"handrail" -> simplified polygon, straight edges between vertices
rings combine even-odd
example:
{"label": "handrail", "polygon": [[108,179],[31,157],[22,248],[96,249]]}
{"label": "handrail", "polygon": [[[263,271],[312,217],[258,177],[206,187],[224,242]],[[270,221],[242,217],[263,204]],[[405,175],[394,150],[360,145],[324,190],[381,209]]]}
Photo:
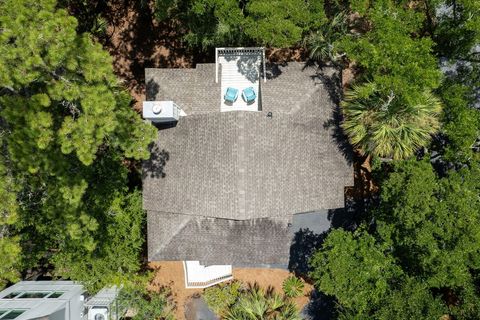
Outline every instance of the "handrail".
{"label": "handrail", "polygon": [[224,275],[226,276],[219,277],[208,281],[202,282],[187,282],[189,288],[190,287],[207,287],[223,281],[226,280],[233,278],[233,276],[231,275]]}
{"label": "handrail", "polygon": [[215,83],[218,83],[218,48],[216,48],[215,51]]}
{"label": "handrail", "polygon": [[218,83],[218,58],[219,54],[227,54],[246,55],[257,54],[261,53],[262,58],[263,72],[263,76],[264,84],[266,81],[266,66],[265,49],[262,47],[246,47],[230,48],[222,47],[215,49],[215,82]]}
{"label": "handrail", "polygon": [[202,282],[189,282],[188,279],[188,273],[186,261],[183,261],[184,269],[185,284],[186,288],[203,288],[211,286],[226,280],[234,279],[232,274],[226,275]]}

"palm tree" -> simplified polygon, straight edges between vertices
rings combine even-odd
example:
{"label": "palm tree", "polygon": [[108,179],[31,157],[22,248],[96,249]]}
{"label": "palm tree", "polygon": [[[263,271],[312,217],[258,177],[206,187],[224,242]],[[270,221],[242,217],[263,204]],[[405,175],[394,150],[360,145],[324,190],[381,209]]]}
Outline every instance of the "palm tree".
{"label": "palm tree", "polygon": [[250,287],[240,295],[237,301],[226,313],[223,319],[230,320],[300,320],[300,318],[296,307],[294,303],[282,296],[274,292],[271,288],[264,291],[256,284]]}
{"label": "palm tree", "polygon": [[417,102],[413,104],[404,103],[392,92],[386,96],[379,91],[374,83],[367,83],[360,86],[354,86],[352,90],[346,92],[342,106],[344,118],[342,126],[349,138],[352,145],[360,149],[361,153],[392,159],[404,159],[413,155],[416,150],[427,145],[432,136],[439,128],[439,116],[442,109],[440,101],[429,90],[421,93]]}
{"label": "palm tree", "polygon": [[294,297],[298,297],[302,295],[303,293],[304,285],[303,281],[299,278],[295,276],[292,275],[285,279],[282,286],[284,292],[286,296],[294,298]]}
{"label": "palm tree", "polygon": [[346,16],[344,13],[339,13],[332,18],[332,20],[322,25],[319,30],[311,34],[305,38],[305,44],[309,52],[310,59],[317,61],[325,61],[327,59],[335,63],[341,56],[338,51],[336,43],[339,39],[345,35],[347,31]]}

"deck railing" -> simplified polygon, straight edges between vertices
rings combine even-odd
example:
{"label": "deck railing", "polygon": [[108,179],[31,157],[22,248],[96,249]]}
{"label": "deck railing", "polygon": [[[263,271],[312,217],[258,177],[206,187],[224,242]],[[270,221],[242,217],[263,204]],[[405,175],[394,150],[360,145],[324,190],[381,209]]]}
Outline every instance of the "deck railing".
{"label": "deck railing", "polygon": [[231,275],[227,275],[222,277],[217,278],[204,282],[187,282],[186,285],[187,288],[205,288],[227,280],[233,279],[233,276]]}
{"label": "deck railing", "polygon": [[215,82],[218,83],[218,73],[219,75],[218,64],[219,66],[218,59],[219,55],[234,55],[238,56],[257,55],[261,55],[263,70],[263,74],[264,82],[266,82],[266,72],[265,49],[262,47],[240,47],[236,48],[215,48]]}

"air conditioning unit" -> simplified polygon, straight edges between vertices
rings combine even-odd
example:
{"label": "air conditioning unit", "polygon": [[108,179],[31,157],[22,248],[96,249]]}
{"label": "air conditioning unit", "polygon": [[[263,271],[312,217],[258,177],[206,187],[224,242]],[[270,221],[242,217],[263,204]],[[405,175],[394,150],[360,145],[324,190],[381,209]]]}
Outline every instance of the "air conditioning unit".
{"label": "air conditioning unit", "polygon": [[88,312],[88,320],[110,320],[108,308],[104,307],[92,307]]}
{"label": "air conditioning unit", "polygon": [[84,305],[87,309],[87,320],[119,320],[125,313],[127,311],[126,306],[122,304],[117,300],[120,289],[115,286],[110,287],[106,287],[102,289],[96,294],[87,301]]}
{"label": "air conditioning unit", "polygon": [[142,112],[143,118],[157,123],[175,122],[178,121],[180,116],[185,116],[186,114],[181,110],[179,106],[172,101],[143,101],[143,108]]}

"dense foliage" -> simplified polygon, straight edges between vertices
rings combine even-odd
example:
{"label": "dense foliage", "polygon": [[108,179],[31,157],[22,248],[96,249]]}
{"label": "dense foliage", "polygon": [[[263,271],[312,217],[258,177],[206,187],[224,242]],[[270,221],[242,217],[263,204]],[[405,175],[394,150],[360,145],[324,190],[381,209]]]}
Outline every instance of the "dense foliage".
{"label": "dense foliage", "polygon": [[428,28],[433,35],[434,40],[437,44],[435,49],[442,56],[457,59],[480,62],[478,50],[473,52],[471,49],[480,42],[480,2],[475,0],[428,0],[426,4],[424,12],[428,24]]}
{"label": "dense foliage", "polygon": [[218,315],[223,319],[230,320],[254,320],[258,319],[293,320],[301,319],[300,318],[296,305],[286,297],[274,292],[272,288],[265,290],[261,288],[256,284],[248,287],[237,281],[226,284],[222,284],[205,289],[203,296],[207,304]]}
{"label": "dense foliage", "polygon": [[403,104],[398,98],[393,91],[388,96],[384,96],[380,88],[374,82],[354,87],[346,93],[342,104],[343,112],[345,118],[342,127],[349,136],[351,143],[365,153],[387,158],[400,159],[411,157],[419,148],[427,146],[430,141],[431,135],[435,134],[439,128],[439,117],[442,110],[441,101],[428,91],[423,92],[416,100],[415,104]]}
{"label": "dense foliage", "polygon": [[204,290],[203,297],[208,305],[215,313],[219,315],[224,313],[229,307],[235,303],[239,296],[242,288],[242,283],[238,281],[234,281],[227,284],[219,284],[215,286],[208,288]]}
{"label": "dense foliage", "polygon": [[[0,267],[0,289],[4,286],[7,281],[12,282],[18,280],[19,276],[20,248],[18,236],[15,235],[12,229],[13,225],[18,222],[18,204],[16,200],[16,184],[12,175],[5,164],[4,159],[0,155],[0,241],[0,254],[2,257],[2,263]],[[0,142],[2,142],[2,135],[0,135]]]}
{"label": "dense foliage", "polygon": [[[480,313],[480,200],[480,168],[479,159],[480,113],[478,109],[480,78],[480,0],[427,0],[423,1],[391,0],[304,0],[155,0],[156,20],[170,20],[180,25],[188,45],[196,49],[210,50],[215,46],[255,46],[284,47],[306,45],[312,59],[349,69],[354,75],[354,82],[345,93],[341,108],[344,119],[342,126],[354,146],[362,153],[396,160],[380,166],[379,178],[380,196],[367,203],[379,204],[370,208],[360,226],[353,231],[333,230],[311,260],[311,277],[320,291],[335,298],[342,319],[476,319]],[[26,270],[51,271],[56,276],[82,281],[92,293],[107,284],[126,283],[121,297],[136,309],[138,319],[170,319],[168,294],[147,292],[145,282],[136,283],[134,275],[140,269],[145,220],[141,205],[141,193],[129,184],[129,175],[136,175],[135,161],[149,157],[147,146],[154,138],[156,130],[144,124],[130,106],[131,101],[112,71],[112,59],[94,39],[106,26],[100,11],[105,2],[76,0],[2,0],[0,4],[0,256],[0,287],[26,275]],[[237,282],[206,289],[203,295],[209,306],[225,319],[298,319],[298,311],[287,297],[255,287],[247,288]],[[303,283],[295,277],[284,282],[285,296],[295,296],[301,292]],[[81,18],[80,23],[61,7],[67,7]],[[143,1],[147,13],[149,1]]]}
{"label": "dense foliage", "polygon": [[437,61],[431,53],[434,42],[428,37],[412,37],[413,33],[418,32],[422,24],[421,16],[410,10],[403,9],[393,5],[379,5],[369,10],[367,17],[371,26],[364,34],[353,34],[341,40],[341,45],[348,58],[356,62],[363,69],[362,78],[375,84],[383,96],[387,96],[393,92],[402,104],[412,105],[416,103],[423,92],[438,87],[440,79],[440,72],[437,66]]}
{"label": "dense foliage", "polygon": [[303,41],[309,52],[309,58],[314,61],[338,63],[344,55],[340,45],[340,40],[344,38],[348,30],[347,26],[346,15],[342,12],[337,14],[330,20],[326,19],[320,26],[319,28],[305,37],[304,41]]}
{"label": "dense foliage", "polygon": [[[417,318],[434,319],[448,313],[459,319],[472,319],[480,313],[479,295],[476,289],[480,267],[480,203],[478,196],[480,191],[479,168],[478,164],[456,171],[451,171],[445,178],[439,178],[430,163],[423,161],[398,162],[389,178],[383,183],[380,205],[373,213],[376,219],[376,228],[369,232],[365,226],[354,233],[336,229],[327,238],[322,248],[313,258],[311,262],[314,269],[312,276],[318,286],[323,292],[336,297],[346,311],[372,319],[404,319],[406,310]],[[395,309],[391,309],[391,301],[395,301]],[[406,307],[413,304],[416,308]]]}
{"label": "dense foliage", "polygon": [[[337,229],[329,233],[321,248],[311,259],[311,276],[320,291],[337,299],[338,319],[477,319],[480,312],[480,259],[480,199],[480,169],[478,143],[480,135],[479,86],[480,82],[478,52],[480,26],[478,22],[480,2],[429,0],[419,3],[386,0],[373,2],[367,1],[334,2],[340,8],[358,17],[349,21],[350,34],[335,41],[337,52],[344,51],[348,62],[356,68],[356,82],[346,94],[342,106],[344,117],[343,127],[354,145],[366,153],[389,158],[410,160],[396,161],[380,165],[374,175],[381,190],[379,198],[372,197],[372,203],[360,226],[353,231]],[[435,137],[429,145],[430,136]]]}
{"label": "dense foliage", "polygon": [[167,289],[158,292],[154,291],[150,291],[146,289],[150,278],[148,275],[136,277],[126,284],[120,292],[118,300],[119,305],[128,307],[134,315],[130,318],[133,320],[143,320],[147,319],[152,320],[174,320],[173,312],[173,306],[170,295]]}
{"label": "dense foliage", "polygon": [[473,160],[480,160],[480,154],[474,151],[474,146],[480,136],[480,111],[476,108],[472,107],[479,98],[477,90],[480,86],[480,64],[476,64],[460,68],[459,73],[446,80],[438,90],[444,106],[442,118],[442,126],[441,130],[442,136],[438,137],[440,146],[436,146],[437,151],[441,153],[446,161],[464,163]]}
{"label": "dense foliage", "polygon": [[359,69],[359,75],[356,80],[356,84],[352,90],[346,93],[346,100],[342,106],[345,120],[343,127],[351,142],[361,152],[386,158],[404,159],[413,155],[415,151],[429,143],[432,134],[436,133],[441,105],[432,92],[440,85],[441,76],[436,59],[432,52],[434,44],[430,37],[420,37],[415,35],[421,30],[423,23],[423,16],[415,10],[396,5],[393,1],[383,1],[371,7],[361,7],[362,19],[368,22],[362,28],[358,26],[348,35],[337,41],[337,47],[345,53],[347,58]]}
{"label": "dense foliage", "polygon": [[287,47],[299,43],[306,32],[318,26],[325,18],[322,0],[310,0],[306,1],[286,0],[273,1],[265,0],[247,0],[243,1],[231,0],[195,0],[191,1],[173,0],[157,0],[155,8],[157,19],[162,20],[174,17],[184,22],[188,30],[186,37],[187,42],[192,46],[207,49],[211,49],[216,46],[232,46],[261,45],[279,47]]}
{"label": "dense foliage", "polygon": [[[76,34],[77,21],[62,9],[57,9],[55,0],[21,1],[0,1],[0,120],[1,154],[0,173],[1,219],[1,250],[8,251],[5,268],[12,270],[8,265],[16,265],[19,270],[54,266],[54,274],[80,280],[87,280],[88,289],[97,289],[119,276],[128,277],[128,273],[138,270],[142,236],[143,215],[139,193],[128,191],[126,158],[144,159],[150,156],[147,147],[156,134],[154,128],[145,124],[130,106],[130,98],[123,90],[113,72],[111,56],[87,34]],[[15,280],[14,272],[0,272],[0,277],[6,280]]]}

